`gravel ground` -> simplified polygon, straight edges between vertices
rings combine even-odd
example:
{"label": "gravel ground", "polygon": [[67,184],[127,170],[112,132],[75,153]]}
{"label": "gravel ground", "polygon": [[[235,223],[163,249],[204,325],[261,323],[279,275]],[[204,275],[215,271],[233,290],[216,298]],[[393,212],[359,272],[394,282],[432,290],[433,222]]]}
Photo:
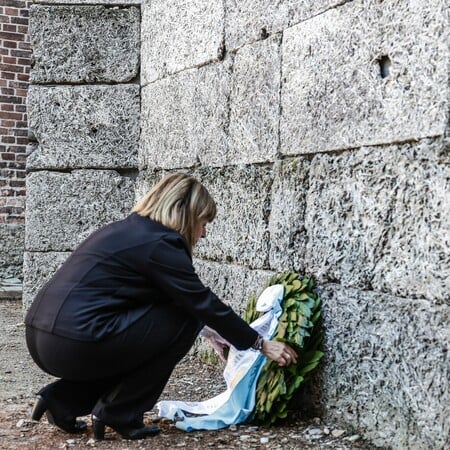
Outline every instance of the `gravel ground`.
{"label": "gravel ground", "polygon": [[[123,440],[110,429],[106,441],[94,442],[89,416],[85,418],[89,424],[87,432],[80,435],[69,435],[48,424],[45,417],[38,423],[28,420],[34,400],[34,392],[52,379],[37,368],[29,357],[25,347],[21,307],[19,301],[0,301],[0,413],[0,449],[112,449],[116,450],[137,449],[164,449],[187,448],[191,450],[208,448],[227,449],[325,449],[338,450],[375,449],[356,435],[316,418],[304,420],[294,412],[285,424],[268,429],[246,425],[232,426],[226,429],[217,431],[199,431],[188,433],[178,430],[173,423],[164,419],[159,422],[155,409],[146,414],[146,423],[157,422],[162,430],[160,435],[146,440],[134,441]],[[225,386],[221,374],[223,367],[202,363],[189,355],[178,365],[163,394],[162,398],[182,400],[202,400],[213,396],[223,391]]]}

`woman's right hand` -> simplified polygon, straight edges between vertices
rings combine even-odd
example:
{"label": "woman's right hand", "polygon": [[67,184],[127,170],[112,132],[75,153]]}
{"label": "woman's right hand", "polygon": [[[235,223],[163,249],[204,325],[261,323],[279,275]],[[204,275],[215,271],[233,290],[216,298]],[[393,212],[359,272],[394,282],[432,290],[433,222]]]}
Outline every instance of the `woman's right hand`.
{"label": "woman's right hand", "polygon": [[293,363],[296,364],[298,359],[297,353],[288,345],[282,342],[264,340],[261,351],[262,354],[268,358],[278,363],[279,366],[288,366]]}

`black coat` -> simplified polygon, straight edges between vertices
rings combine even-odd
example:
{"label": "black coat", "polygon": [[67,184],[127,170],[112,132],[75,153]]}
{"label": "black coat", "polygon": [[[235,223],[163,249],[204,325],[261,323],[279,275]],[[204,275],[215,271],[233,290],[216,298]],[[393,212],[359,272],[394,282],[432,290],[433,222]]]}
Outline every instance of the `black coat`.
{"label": "black coat", "polygon": [[123,220],[112,223],[93,233],[76,249],[48,283],[38,293],[26,316],[26,325],[60,336],[82,341],[94,342],[117,335],[128,328],[150,310],[154,303],[172,302],[180,308],[215,330],[238,349],[248,349],[256,340],[258,334],[228,306],[223,303],[211,290],[202,284],[195,272],[186,240],[181,234],[154,221],[134,213]]}

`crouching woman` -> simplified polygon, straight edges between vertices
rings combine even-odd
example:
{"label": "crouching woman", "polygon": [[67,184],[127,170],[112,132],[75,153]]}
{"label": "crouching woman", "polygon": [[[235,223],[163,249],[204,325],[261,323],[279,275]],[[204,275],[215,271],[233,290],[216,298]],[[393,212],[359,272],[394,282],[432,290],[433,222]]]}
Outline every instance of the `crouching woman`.
{"label": "crouching woman", "polygon": [[183,174],[172,174],[162,179],[135,207],[127,218],[107,225],[90,235],[73,253],[37,295],[26,316],[26,338],[30,354],[40,369],[60,379],[40,389],[32,415],[32,420],[39,420],[45,412],[49,421],[69,434],[86,430],[86,423],[76,418],[91,413],[95,439],[103,439],[106,424],[127,439],[141,439],[159,433],[159,427],[143,425],[143,413],[153,408],[175,366],[189,350],[201,329],[206,326],[214,331],[208,333],[211,343],[219,351],[225,339],[238,349],[256,348],[283,366],[296,361],[297,355],[290,347],[282,343],[262,340],[254,330],[200,281],[193,268],[191,252],[198,240],[206,235],[205,226],[216,216],[216,205],[204,186],[193,177]]}

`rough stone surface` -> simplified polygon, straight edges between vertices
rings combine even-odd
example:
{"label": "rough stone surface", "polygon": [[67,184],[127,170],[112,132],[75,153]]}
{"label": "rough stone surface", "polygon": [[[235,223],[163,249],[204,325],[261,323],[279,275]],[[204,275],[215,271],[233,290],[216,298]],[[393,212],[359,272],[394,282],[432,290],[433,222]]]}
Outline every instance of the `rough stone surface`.
{"label": "rough stone surface", "polygon": [[177,0],[168,2],[164,0],[155,0],[143,3],[142,32],[142,54],[146,56],[142,60],[142,69],[143,85],[186,68],[190,68],[221,59],[223,55],[223,34],[224,6],[222,0],[211,0],[207,2],[203,0]]}
{"label": "rough stone surface", "polygon": [[197,254],[200,258],[224,262],[231,262],[257,269],[268,268],[269,235],[268,228],[268,222],[270,211],[270,195],[273,175],[270,167],[263,167],[250,166],[246,167],[230,167],[219,169],[202,169],[193,173],[207,188],[218,205],[218,212],[217,217],[209,227],[208,235],[198,246]]}
{"label": "rough stone surface", "polygon": [[148,85],[142,89],[142,127],[140,157],[140,166],[147,167],[178,168],[195,166],[200,162],[206,165],[220,165],[226,160],[227,144],[227,133],[229,117],[228,108],[230,73],[229,61],[222,64],[213,64],[197,69],[188,70]]}
{"label": "rough stone surface", "polygon": [[0,226],[0,284],[2,279],[11,278],[17,278],[22,279],[22,268],[23,252],[25,228],[24,224],[12,224],[2,223]]}
{"label": "rough stone surface", "polygon": [[[188,172],[204,184],[218,205],[218,213],[216,219],[207,227],[207,237],[199,242],[196,248],[196,256],[200,258],[215,261],[244,265],[250,268],[261,269],[268,267],[268,222],[270,211],[270,197],[272,181],[272,172],[271,167],[256,166],[244,167],[235,167],[198,169]],[[149,171],[140,171],[137,183],[137,198],[145,193],[161,178],[170,172]]]}
{"label": "rough stone surface", "polygon": [[448,162],[429,161],[433,154],[438,155],[442,148],[442,140],[425,140],[417,144],[376,148],[367,148],[338,155],[316,155],[311,164],[309,189],[305,222],[308,236],[307,253],[307,269],[321,280],[338,281],[344,285],[386,291],[404,297],[421,297],[440,302],[448,301],[450,273],[449,230],[448,222],[450,201],[448,188],[449,170]]}
{"label": "rough stone surface", "polygon": [[24,267],[23,298],[22,298],[24,311],[27,311],[37,293],[61,266],[70,255],[70,252],[25,252],[23,261]]}
{"label": "rough stone surface", "polygon": [[326,336],[325,343],[326,353],[321,390],[327,418],[345,423],[361,431],[364,437],[379,446],[392,446],[396,448],[422,450],[448,448],[450,403],[448,349],[450,342],[449,320],[450,310],[448,305],[434,305],[427,301],[397,298],[375,292],[363,292],[328,284],[321,292]]}
{"label": "rough stone surface", "polygon": [[76,170],[70,173],[61,173],[41,171],[29,174],[27,180],[27,211],[26,215],[27,225],[25,240],[25,247],[27,251],[62,251],[73,250],[84,238],[104,224],[123,218],[128,214],[132,207],[134,196],[134,181],[127,177],[123,177],[114,171],[88,170]]}
{"label": "rough stone surface", "polygon": [[229,137],[229,144],[228,159],[229,163],[252,163],[273,161],[277,154],[279,142],[279,119],[280,73],[280,34],[268,39],[242,48],[236,53],[233,67]]}
{"label": "rough stone surface", "polygon": [[94,86],[56,86],[50,87],[33,85],[28,90],[28,104],[29,126],[39,143],[39,147],[27,158],[27,169],[56,168],[94,168],[137,167],[140,127],[140,90],[138,85]]}
{"label": "rough stone surface", "polygon": [[137,7],[121,8],[107,8],[103,6],[53,6],[33,5],[30,10],[30,23],[29,30],[33,52],[34,62],[30,76],[31,82],[38,83],[65,82],[123,82],[131,80],[138,74],[140,46],[140,13]]}
{"label": "rough stone surface", "polygon": [[346,0],[279,0],[275,1],[271,0],[226,0],[226,47],[228,51],[233,51],[245,45],[258,40],[264,39],[269,35],[283,30],[299,22],[310,18],[332,7],[345,3]]}
{"label": "rough stone surface", "polygon": [[274,164],[274,180],[271,197],[271,210],[269,223],[270,239],[270,268],[280,271],[292,269],[300,273],[304,273],[307,237],[305,226],[305,214],[308,189],[308,179],[309,161],[301,158],[280,161]]}
{"label": "rough stone surface", "polygon": [[[396,142],[443,134],[446,126],[446,96],[441,94],[447,90],[447,65],[442,63],[448,59],[446,5],[442,0],[414,3],[401,0],[390,0],[379,2],[361,1],[348,2],[284,31],[282,62],[283,84],[282,88],[281,151],[285,154],[298,154]],[[387,73],[382,74],[381,65]]]}
{"label": "rough stone surface", "polygon": [[228,51],[234,50],[245,44],[264,38],[269,34],[280,31],[287,27],[289,20],[289,0],[281,0],[277,1],[269,0],[241,0],[238,2],[235,0],[225,0],[226,6],[226,22],[225,26],[226,40],[226,47]]}

